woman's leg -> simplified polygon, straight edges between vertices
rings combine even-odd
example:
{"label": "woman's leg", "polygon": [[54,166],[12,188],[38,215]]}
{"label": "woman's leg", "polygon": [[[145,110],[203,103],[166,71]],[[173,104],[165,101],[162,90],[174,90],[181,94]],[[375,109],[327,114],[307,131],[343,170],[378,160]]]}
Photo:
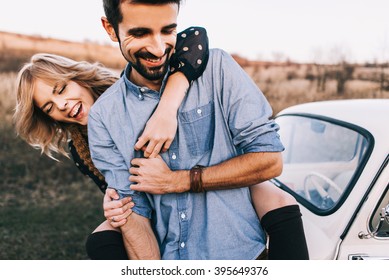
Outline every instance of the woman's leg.
{"label": "woman's leg", "polygon": [[128,258],[124,245],[121,232],[117,229],[111,226],[108,221],[105,221],[97,227],[93,233],[88,236],[86,243],[86,250],[88,255],[90,259],[95,260],[128,260]]}
{"label": "woman's leg", "polygon": [[250,187],[253,204],[263,227],[269,237],[269,247],[268,260],[307,260],[309,257],[300,210],[298,205],[293,196],[275,186],[269,182],[264,182]]}

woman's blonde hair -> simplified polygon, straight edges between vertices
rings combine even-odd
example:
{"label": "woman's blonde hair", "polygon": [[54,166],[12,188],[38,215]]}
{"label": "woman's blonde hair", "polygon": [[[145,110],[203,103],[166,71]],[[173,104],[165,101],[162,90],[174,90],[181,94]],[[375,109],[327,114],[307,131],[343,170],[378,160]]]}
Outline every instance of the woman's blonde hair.
{"label": "woman's blonde hair", "polygon": [[42,152],[54,159],[53,152],[62,154],[66,156],[65,145],[71,134],[80,131],[85,131],[80,125],[63,123],[54,120],[34,105],[33,94],[36,80],[39,79],[49,84],[55,84],[59,82],[65,83],[71,80],[90,90],[95,100],[110,86],[118,79],[117,75],[101,65],[96,63],[92,64],[84,61],[78,62],[58,55],[41,53],[32,56],[30,62],[25,64],[18,74],[16,88],[17,99],[15,111],[13,118],[17,134],[29,144],[36,148],[40,148]]}

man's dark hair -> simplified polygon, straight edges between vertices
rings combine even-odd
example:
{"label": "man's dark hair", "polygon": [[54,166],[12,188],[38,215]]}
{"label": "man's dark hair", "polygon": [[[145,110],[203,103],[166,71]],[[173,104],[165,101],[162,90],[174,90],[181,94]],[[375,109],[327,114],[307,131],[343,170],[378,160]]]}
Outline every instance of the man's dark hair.
{"label": "man's dark hair", "polygon": [[124,1],[127,1],[134,4],[147,4],[152,5],[169,4],[174,3],[178,5],[179,8],[182,0],[103,0],[103,5],[105,13],[106,16],[108,21],[113,27],[116,33],[117,36],[118,34],[118,27],[119,23],[123,20],[123,16],[120,8],[120,4]]}

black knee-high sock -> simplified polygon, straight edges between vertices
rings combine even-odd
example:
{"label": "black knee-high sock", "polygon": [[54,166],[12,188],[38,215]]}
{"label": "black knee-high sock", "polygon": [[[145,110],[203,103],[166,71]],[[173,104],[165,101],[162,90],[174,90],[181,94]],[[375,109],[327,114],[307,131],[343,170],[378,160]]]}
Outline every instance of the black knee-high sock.
{"label": "black knee-high sock", "polygon": [[129,260],[125,249],[124,244],[121,233],[116,231],[111,230],[107,230],[93,233],[89,235],[85,244],[87,253],[90,259],[95,260]]}
{"label": "black knee-high sock", "polygon": [[268,260],[308,260],[309,256],[301,216],[302,216],[298,205],[291,205],[272,210],[265,214],[261,220],[261,224],[269,236],[269,247]]}

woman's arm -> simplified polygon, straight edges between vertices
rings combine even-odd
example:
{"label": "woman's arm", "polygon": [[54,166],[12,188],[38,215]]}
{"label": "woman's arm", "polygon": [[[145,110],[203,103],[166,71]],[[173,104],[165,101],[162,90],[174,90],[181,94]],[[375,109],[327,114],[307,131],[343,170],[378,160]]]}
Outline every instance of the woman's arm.
{"label": "woman's arm", "polygon": [[166,87],[159,103],[155,111],[146,124],[145,129],[135,145],[135,150],[144,150],[144,156],[153,158],[157,156],[161,151],[166,153],[174,139],[177,128],[177,111],[184,97],[189,86],[189,83],[182,72],[177,72],[169,77]]}
{"label": "woman's arm", "polygon": [[206,29],[199,27],[190,27],[185,30],[177,34],[177,41],[175,49],[175,53],[172,57],[170,63],[170,69],[171,73],[182,72],[190,83],[200,77],[204,71],[206,67],[209,57],[209,46],[207,34]]}
{"label": "woman's arm", "polygon": [[208,40],[207,34],[205,29],[200,27],[191,27],[177,34],[177,42],[175,52],[170,61],[170,68],[171,74],[168,79],[165,89],[158,106],[156,110],[147,123],[145,129],[135,145],[136,150],[144,149],[144,156],[153,158],[158,155],[160,151],[164,152],[168,150],[175,136],[177,127],[177,111],[183,100],[191,82],[201,76],[207,64],[209,55]]}

